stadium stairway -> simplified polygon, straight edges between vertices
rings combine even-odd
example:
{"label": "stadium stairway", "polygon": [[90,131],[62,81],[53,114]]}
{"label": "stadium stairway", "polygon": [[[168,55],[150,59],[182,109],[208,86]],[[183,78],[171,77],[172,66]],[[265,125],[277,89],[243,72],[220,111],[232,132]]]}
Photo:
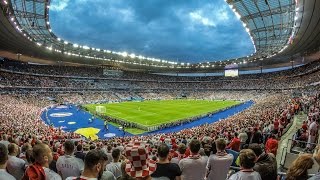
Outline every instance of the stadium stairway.
{"label": "stadium stairway", "polygon": [[[283,135],[278,143],[277,158],[276,157],[277,161],[278,167],[280,167],[280,164],[284,164],[285,157],[285,153],[290,151],[290,149],[292,141],[289,141],[290,138],[291,140],[293,136],[297,131],[298,129],[302,127],[302,125],[303,121],[307,118],[306,114],[302,114],[301,116],[300,114],[294,116],[293,124],[291,126],[284,135]],[[282,163],[281,161],[282,159]]]}

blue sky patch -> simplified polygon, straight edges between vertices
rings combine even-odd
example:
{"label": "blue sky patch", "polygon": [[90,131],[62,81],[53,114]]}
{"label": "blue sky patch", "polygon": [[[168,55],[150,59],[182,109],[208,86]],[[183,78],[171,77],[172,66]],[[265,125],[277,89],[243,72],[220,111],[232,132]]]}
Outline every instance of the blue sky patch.
{"label": "blue sky patch", "polygon": [[57,36],[70,42],[97,48],[115,51],[124,51],[138,55],[168,60],[183,62],[196,62],[222,60],[246,56],[254,52],[254,48],[249,36],[240,22],[224,0],[134,0],[52,0],[50,7],[50,23],[53,31]]}

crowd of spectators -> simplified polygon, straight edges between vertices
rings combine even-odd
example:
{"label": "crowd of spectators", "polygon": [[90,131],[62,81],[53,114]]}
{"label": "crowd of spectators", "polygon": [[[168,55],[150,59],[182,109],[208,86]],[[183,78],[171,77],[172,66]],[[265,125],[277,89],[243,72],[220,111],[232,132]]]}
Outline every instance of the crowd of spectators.
{"label": "crowd of spectators", "polygon": [[171,82],[182,81],[203,81],[226,80],[235,80],[258,79],[273,79],[298,76],[320,70],[320,61],[314,61],[305,65],[300,66],[292,69],[274,72],[269,73],[255,74],[243,74],[236,78],[232,77],[214,76],[195,77],[189,76],[168,76],[153,74],[137,72],[122,72],[121,77],[117,76],[111,76],[107,73],[104,73],[104,69],[115,69],[110,67],[102,67],[80,66],[53,65],[44,65],[30,64],[12,60],[5,59],[4,61],[0,62],[0,69],[10,70],[16,72],[26,73],[42,75],[50,75],[79,77],[100,78],[106,78],[118,80],[119,78],[128,80],[132,81],[136,80],[151,81]]}
{"label": "crowd of spectators", "polygon": [[[72,77],[65,78],[39,75],[24,74],[25,72],[41,74],[44,70],[35,65],[31,65],[24,69],[22,73],[0,71],[1,86],[55,87],[82,89],[90,88],[107,90],[102,92],[87,91],[56,93],[37,93],[15,94],[6,93],[0,94],[0,179],[85,179],[94,178],[111,180],[118,179],[160,179],[164,177],[168,179],[196,180],[213,179],[247,179],[268,180],[277,179],[277,167],[276,160],[278,145],[278,140],[292,123],[294,115],[303,111],[309,115],[302,128],[306,133],[306,141],[315,142],[317,136],[320,104],[318,91],[266,91],[248,91],[248,89],[276,89],[280,87],[302,87],[309,83],[317,82],[320,72],[316,71],[300,76],[301,70],[297,70],[297,74],[289,74],[295,77],[275,76],[280,78],[255,80],[254,78],[249,80],[213,80],[209,82],[162,82],[158,79],[149,82],[149,78],[158,77],[158,75],[151,76],[143,80],[144,76],[131,73],[140,81],[91,79],[79,79]],[[40,118],[41,110],[53,104],[52,100],[77,104],[108,101],[120,101],[129,97],[148,99],[171,99],[179,96],[183,97],[187,96],[194,99],[221,99],[254,100],[255,104],[250,108],[226,119],[210,124],[206,124],[172,133],[118,137],[93,141],[84,138],[72,132],[66,132],[58,128],[45,124]],[[307,170],[313,166],[312,155],[301,155],[288,170],[287,179],[307,178]],[[86,68],[80,67],[72,72],[72,68],[59,71],[52,67],[55,71],[50,74],[66,75],[62,72],[71,70],[68,75],[80,74]],[[244,91],[224,91],[196,90],[206,88],[231,89],[244,89]],[[156,89],[145,91],[132,91],[122,90],[122,86],[131,89],[138,89],[142,87],[146,89]],[[103,77],[94,67],[87,75]],[[241,170],[230,174],[230,166],[238,166]],[[317,147],[310,145],[305,148],[311,151]],[[316,162],[320,162],[320,152],[315,157]],[[297,173],[296,169],[304,169],[302,173]],[[105,81],[111,82],[106,85],[100,85]],[[160,89],[175,89],[171,92]],[[189,88],[194,90],[188,91],[182,91]],[[9,69],[7,65],[0,68]],[[313,71],[312,66],[307,69]],[[19,68],[10,70],[18,71]],[[111,83],[115,87],[110,88]],[[126,79],[131,76],[125,75]],[[120,90],[116,89],[117,84]]]}
{"label": "crowd of spectators", "polygon": [[[29,176],[45,176],[58,179],[72,176],[77,177],[95,174],[95,176],[107,177],[111,179],[117,178],[130,179],[130,176],[136,177],[139,167],[134,167],[133,158],[129,158],[133,150],[143,153],[151,159],[149,165],[154,167],[145,177],[142,172],[141,178],[145,179],[166,176],[170,179],[178,178],[187,179],[194,179],[195,175],[201,179],[225,179],[228,175],[230,165],[238,165],[243,169],[229,178],[234,179],[245,176],[265,179],[263,173],[264,168],[255,167],[256,162],[250,162],[254,158],[258,157],[261,161],[274,159],[277,154],[277,140],[282,134],[286,127],[292,120],[294,114],[300,111],[305,111],[310,114],[315,112],[319,105],[318,94],[312,93],[305,93],[301,96],[294,98],[291,93],[257,93],[243,92],[243,97],[254,97],[255,105],[248,109],[224,120],[211,124],[206,124],[174,133],[164,134],[155,134],[144,136],[126,137],[92,141],[84,139],[74,133],[62,131],[58,128],[51,127],[43,123],[39,118],[39,113],[43,107],[49,106],[50,102],[45,95],[38,94],[18,95],[0,95],[1,139],[0,144],[4,144],[8,150],[9,156],[19,158],[14,160],[13,167],[20,164],[23,170],[14,172],[9,170],[12,165],[10,158],[6,161],[6,168],[8,173],[15,177]],[[55,95],[70,102],[87,102],[80,94],[72,96]],[[239,98],[241,92],[224,92],[235,99]],[[95,162],[91,159],[86,161],[86,156],[104,156]],[[193,97],[201,99],[201,95],[213,94],[211,92],[197,94],[193,92]],[[34,158],[40,154],[48,154],[48,159]],[[223,97],[223,92],[218,92],[210,98]],[[89,99],[96,95],[89,93],[81,95]],[[216,162],[220,158],[226,160],[218,166]],[[168,169],[176,169],[170,175],[165,173]],[[112,94],[106,95],[100,94],[102,98],[114,96]],[[39,172],[35,170],[42,167],[44,173]],[[94,172],[85,169],[94,168]],[[105,152],[105,157],[100,151]],[[319,116],[311,116],[315,119]],[[245,173],[248,169],[251,173]],[[265,149],[261,145],[265,144]],[[171,164],[176,161],[176,165]],[[95,166],[100,163],[100,167]],[[274,171],[276,175],[277,168]]]}
{"label": "crowd of spectators", "polygon": [[[76,67],[74,71],[70,67],[30,65],[26,64],[13,65],[9,66],[6,62],[2,64],[0,70],[0,86],[4,88],[25,89],[47,89],[53,91],[63,90],[75,91],[100,90],[98,91],[118,89],[119,90],[193,90],[276,90],[304,88],[304,87],[312,84],[319,83],[319,78],[320,74],[319,67],[319,61],[290,70],[273,73],[246,75],[242,75],[236,78],[218,77],[202,77],[200,81],[198,77],[186,77],[164,76],[134,72],[124,72],[122,76],[118,77],[105,77],[102,72],[102,69],[98,70],[92,67]],[[71,74],[74,76],[69,76]]]}

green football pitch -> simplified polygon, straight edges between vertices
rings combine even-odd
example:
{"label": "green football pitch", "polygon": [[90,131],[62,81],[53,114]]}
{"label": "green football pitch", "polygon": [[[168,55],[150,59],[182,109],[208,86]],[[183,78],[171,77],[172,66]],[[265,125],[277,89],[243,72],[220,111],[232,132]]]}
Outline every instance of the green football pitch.
{"label": "green football pitch", "polygon": [[153,101],[131,102],[114,103],[104,104],[88,104],[84,106],[92,113],[96,113],[96,106],[106,106],[106,112],[105,114],[111,117],[121,119],[129,122],[133,122],[149,127],[155,126],[184,119],[201,115],[206,114],[210,112],[214,112],[240,103],[240,101],[235,101],[229,100],[223,101],[193,100],[151,100]]}

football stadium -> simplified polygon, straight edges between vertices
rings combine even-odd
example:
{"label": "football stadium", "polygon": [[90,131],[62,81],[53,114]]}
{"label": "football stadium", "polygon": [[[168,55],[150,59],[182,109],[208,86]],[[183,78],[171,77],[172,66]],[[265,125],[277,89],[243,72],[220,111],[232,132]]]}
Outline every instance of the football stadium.
{"label": "football stadium", "polygon": [[93,1],[85,0],[0,0],[0,180],[22,179],[57,180],[88,179],[111,180],[221,180],[275,180],[320,179],[319,123],[320,115],[320,0],[174,0]]}

